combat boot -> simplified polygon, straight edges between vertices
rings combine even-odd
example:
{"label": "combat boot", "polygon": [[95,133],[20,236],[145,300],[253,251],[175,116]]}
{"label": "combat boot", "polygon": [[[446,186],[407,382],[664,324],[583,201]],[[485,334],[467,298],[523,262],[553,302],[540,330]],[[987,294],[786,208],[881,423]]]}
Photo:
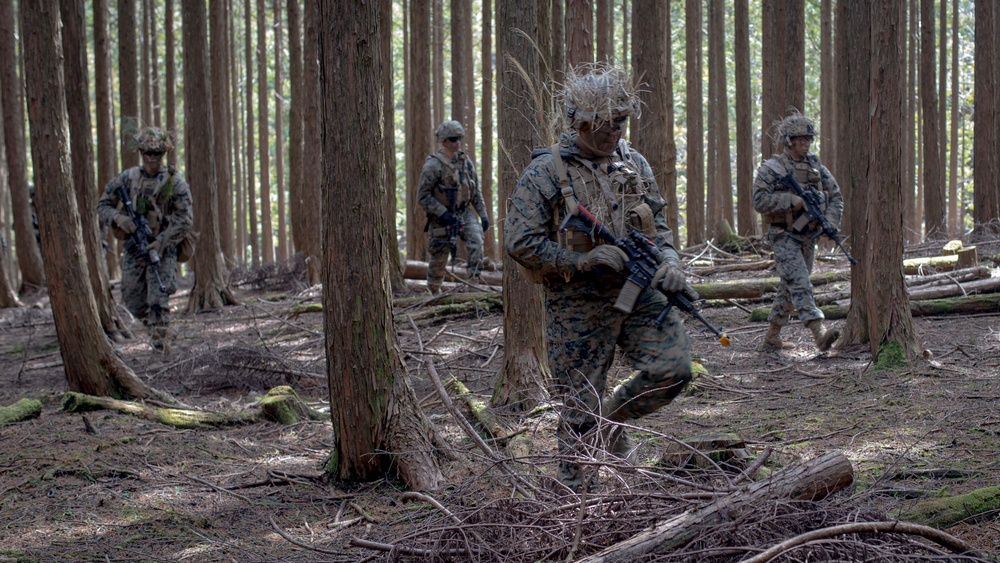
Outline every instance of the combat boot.
{"label": "combat boot", "polygon": [[783,342],[780,336],[780,332],[783,326],[772,322],[770,323],[764,339],[764,344],[766,348],[779,349],[791,349],[795,346],[790,343]]}
{"label": "combat boot", "polygon": [[814,337],[816,348],[821,352],[829,350],[839,337],[841,332],[834,329],[828,330],[824,328],[823,323],[821,319],[814,319],[807,322],[806,326],[812,333]]}
{"label": "combat boot", "polygon": [[629,437],[625,430],[622,426],[616,425],[607,432],[606,441],[606,451],[611,454],[626,461],[632,465],[636,465],[638,458],[638,447]]}

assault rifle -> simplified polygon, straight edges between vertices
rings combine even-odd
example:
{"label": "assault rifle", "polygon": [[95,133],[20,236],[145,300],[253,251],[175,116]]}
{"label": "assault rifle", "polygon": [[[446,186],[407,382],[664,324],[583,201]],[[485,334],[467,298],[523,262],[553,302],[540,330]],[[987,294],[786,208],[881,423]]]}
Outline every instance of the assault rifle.
{"label": "assault rifle", "polygon": [[155,250],[149,251],[147,240],[153,237],[152,231],[144,216],[137,214],[133,206],[127,190],[124,186],[119,186],[117,194],[125,210],[135,225],[136,229],[129,237],[127,244],[131,244],[141,258],[145,260],[149,269],[153,274],[161,292],[165,293],[166,289],[162,281],[159,270],[160,257]]}
{"label": "assault rifle", "polygon": [[[623,250],[628,257],[623,273],[626,278],[626,282],[619,294],[614,307],[623,312],[631,312],[638,298],[645,289],[650,286],[661,261],[661,254],[655,243],[635,229],[630,229],[626,237],[618,238],[582,205],[577,203],[578,214],[568,214],[559,230],[575,230],[603,240]],[[721,345],[730,346],[731,342],[729,336],[702,316],[700,311],[703,300],[698,300],[696,295],[689,295],[684,292],[667,292],[660,290],[667,297],[668,302],[655,321],[657,325],[661,324],[671,309],[675,307],[698,320],[714,333]]]}
{"label": "assault rifle", "polygon": [[842,244],[843,239],[839,234],[839,230],[833,227],[822,212],[820,197],[814,190],[806,190],[798,183],[790,171],[788,174],[780,179],[781,183],[792,191],[804,201],[804,213],[791,228],[795,231],[801,231],[811,221],[817,221],[821,228],[821,232],[816,233],[813,238],[817,238],[820,234],[824,234],[833,241],[844,253],[852,265],[858,263]]}

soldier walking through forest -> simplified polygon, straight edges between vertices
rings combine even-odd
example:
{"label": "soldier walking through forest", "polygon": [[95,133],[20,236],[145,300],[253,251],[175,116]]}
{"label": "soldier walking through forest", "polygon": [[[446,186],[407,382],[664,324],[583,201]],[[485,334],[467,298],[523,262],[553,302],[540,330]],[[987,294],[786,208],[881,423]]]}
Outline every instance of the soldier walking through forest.
{"label": "soldier walking through forest", "polygon": [[458,240],[464,241],[467,253],[467,271],[472,281],[481,282],[480,274],[483,264],[483,245],[484,233],[490,226],[474,164],[460,148],[464,133],[464,127],[457,121],[444,121],[435,131],[436,138],[441,145],[440,149],[426,158],[419,180],[418,202],[426,211],[428,218],[426,229],[429,235],[428,252],[430,256],[427,273],[428,290],[432,293],[439,293],[449,255],[454,259]]}
{"label": "soldier walking through forest", "polygon": [[[505,250],[522,266],[528,278],[544,285],[549,365],[556,379],[553,394],[563,400],[557,437],[560,460],[557,479],[575,492],[596,485],[596,471],[585,469],[577,460],[589,442],[603,444],[610,453],[634,462],[636,447],[617,423],[644,416],[673,401],[691,378],[689,337],[675,308],[659,323],[655,321],[668,304],[664,292],[690,292],[663,211],[665,205],[647,160],[620,137],[628,116],[640,117],[640,103],[636,86],[626,71],[610,65],[583,65],[567,75],[563,97],[567,130],[557,145],[536,152],[511,195],[504,227]],[[625,280],[621,273],[628,260],[624,250],[580,232],[559,231],[564,218],[578,214],[580,203],[619,237],[634,228],[653,241],[661,258],[651,285],[641,293],[628,313],[615,306]],[[636,373],[605,396],[608,374],[618,345]]]}
{"label": "soldier walking through forest", "polygon": [[806,116],[794,114],[781,121],[778,127],[779,140],[784,148],[783,152],[768,159],[759,167],[753,186],[753,206],[769,224],[767,235],[773,251],[780,284],[768,318],[769,326],[764,342],[766,348],[789,349],[792,345],[781,340],[780,331],[788,324],[791,312],[797,310],[799,319],[812,333],[818,350],[827,351],[839,337],[839,331],[826,329],[823,324],[824,314],[816,305],[810,278],[816,250],[816,239],[822,232],[821,226],[806,215],[806,201],[792,191],[791,178],[803,188],[816,196],[821,205],[820,211],[834,229],[839,229],[842,218],[844,205],[840,189],[831,173],[809,149],[816,134],[814,123]]}
{"label": "soldier walking through forest", "polygon": [[169,296],[177,290],[177,263],[190,259],[194,246],[192,199],[189,186],[174,167],[163,165],[163,155],[173,149],[173,134],[155,127],[144,127],[133,137],[142,156],[143,166],[129,168],[108,183],[97,207],[100,223],[109,226],[116,237],[125,242],[121,287],[122,298],[129,311],[146,325],[154,350],[169,351]]}

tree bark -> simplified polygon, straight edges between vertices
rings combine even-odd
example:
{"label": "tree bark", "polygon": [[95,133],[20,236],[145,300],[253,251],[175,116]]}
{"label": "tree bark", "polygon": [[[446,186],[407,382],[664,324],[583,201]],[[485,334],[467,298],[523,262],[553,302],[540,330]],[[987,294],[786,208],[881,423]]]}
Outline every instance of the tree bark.
{"label": "tree bark", "polygon": [[958,5],[958,0],[954,0],[952,10],[951,81],[950,136],[950,147],[948,197],[948,218],[949,232],[953,236],[957,236],[964,231],[964,224],[957,185],[959,172],[958,163],[959,143],[958,138],[959,114],[959,70],[958,55],[959,47],[958,38],[959,34]]}
{"label": "tree bark", "polygon": [[408,177],[406,197],[407,210],[406,237],[407,258],[412,259],[425,259],[427,252],[427,237],[423,230],[426,220],[426,213],[417,200],[418,179],[425,157],[433,151],[431,140],[434,125],[430,124],[431,108],[429,95],[430,87],[430,47],[429,42],[430,0],[410,0],[410,79],[407,84],[410,91],[410,98],[406,116],[406,124],[408,132]]}
{"label": "tree bark", "polygon": [[[1000,120],[997,96],[976,96],[974,103],[974,114],[973,179],[975,188],[973,199],[974,234],[980,236],[1000,231],[1000,225],[995,223],[1000,217],[1000,141]],[[1000,31],[1000,7],[992,2],[975,2],[975,42],[976,62],[974,72],[975,92],[996,92],[1000,84],[1000,41],[996,36]]]}
{"label": "tree bark", "polygon": [[132,137],[138,128],[140,115],[139,98],[139,90],[136,45],[136,0],[118,0],[118,48],[119,70],[118,78],[120,119],[119,134],[121,138],[121,166],[125,168],[139,165],[140,161]]}
{"label": "tree bark", "polygon": [[304,152],[303,157],[304,170],[302,194],[305,213],[303,227],[303,237],[306,243],[302,250],[306,258],[310,284],[314,285],[321,282],[322,238],[322,224],[321,207],[315,203],[321,201],[322,159],[322,124],[319,118],[321,114],[318,27],[319,2],[315,0],[307,0],[304,20],[303,67],[304,100],[303,115]]}
{"label": "tree bark", "polygon": [[[614,23],[612,17],[612,4],[613,0],[594,0],[595,8],[596,30],[596,60],[600,62],[613,60],[615,55],[612,47],[613,39]],[[665,27],[669,30],[669,25]]]}
{"label": "tree bark", "polygon": [[391,288],[395,290],[405,288],[398,238],[396,219],[397,206],[396,189],[397,184],[394,103],[392,39],[393,35],[392,14],[392,2],[379,2],[380,31],[381,77],[383,94],[382,113],[386,126],[383,131],[382,143],[385,172],[385,194],[386,240],[389,247],[389,259],[387,265]]}
{"label": "tree bark", "polygon": [[902,57],[899,48],[900,0],[875,0],[870,6],[871,37],[869,47],[871,55],[871,122],[869,146],[879,146],[879,151],[871,151],[868,162],[869,197],[867,218],[868,252],[863,266],[867,273],[867,296],[869,341],[874,362],[887,346],[899,345],[907,358],[912,360],[920,355],[921,347],[915,331],[909,309],[902,267],[903,233],[902,212],[903,201],[900,162],[902,149],[900,145],[903,84],[901,80]]}
{"label": "tree bark", "polygon": [[250,260],[251,268],[256,269],[261,263],[261,245],[258,234],[255,163],[253,125],[253,56],[251,28],[251,5],[250,0],[244,0],[244,36],[245,88],[246,100],[244,129],[246,145],[246,201],[248,217],[251,259]]}
{"label": "tree bark", "polygon": [[934,0],[921,0],[921,51],[920,74],[920,96],[922,105],[921,118],[923,161],[924,206],[925,234],[927,238],[943,238],[946,234],[944,191],[944,179],[941,152],[941,144],[938,102],[936,89],[934,59],[935,51]]}
{"label": "tree bark", "polygon": [[835,58],[833,44],[833,0],[821,0],[821,34],[820,45],[821,79],[820,91],[821,101],[821,125],[819,138],[822,160],[835,176],[839,173],[840,167],[837,159],[836,146],[834,138],[837,127],[838,106],[835,94],[836,88],[836,70],[834,66]]}
{"label": "tree bark", "polygon": [[474,92],[470,89],[466,78],[473,73],[471,44],[466,42],[466,25],[471,26],[471,12],[472,8],[470,0],[451,0],[451,72],[452,76],[451,87],[452,106],[451,111],[451,119],[458,121],[463,125],[467,137],[462,141],[464,151],[474,161],[474,141],[475,121],[473,108]]}
{"label": "tree bark", "polygon": [[754,236],[759,233],[757,215],[752,204],[752,186],[754,175],[754,152],[752,138],[753,134],[751,117],[752,111],[749,29],[749,19],[748,0],[734,0],[735,34],[733,55],[735,59],[736,133],[737,233],[743,236]]}
{"label": "tree bark", "polygon": [[22,42],[26,51],[33,55],[25,59],[25,79],[37,196],[45,205],[38,206],[38,217],[50,297],[60,352],[70,389],[96,395],[119,397],[123,396],[150,397],[155,393],[138,379],[115,353],[101,326],[94,294],[90,284],[78,282],[88,277],[80,216],[72,187],[69,129],[62,61],[59,1],[54,0],[21,3]]}
{"label": "tree bark", "polygon": [[714,92],[709,101],[715,108],[710,112],[715,118],[710,117],[710,138],[714,138],[714,145],[708,153],[714,156],[714,182],[710,182],[709,189],[716,195],[712,200],[714,223],[711,228],[717,241],[725,237],[734,224],[730,141],[729,134],[729,110],[727,92],[725,45],[725,14],[726,2],[722,0],[710,0],[709,21],[709,63],[710,83],[716,84],[709,89]]}
{"label": "tree bark", "polygon": [[141,0],[142,5],[141,24],[141,42],[140,46],[141,52],[141,80],[138,82],[141,89],[140,101],[141,115],[143,125],[153,125],[152,108],[152,84],[150,68],[150,15],[152,3],[151,0]]}
{"label": "tree bark", "polygon": [[[836,96],[839,101],[836,138],[839,163],[837,179],[846,203],[842,231],[851,235],[851,248],[859,264],[864,264],[868,252],[867,233],[864,228],[869,200],[869,182],[867,174],[867,164],[871,150],[868,144],[871,126],[869,117],[870,95],[871,56],[867,49],[870,42],[870,16],[867,2],[863,0],[842,0],[837,3],[836,57],[838,61],[836,79]],[[851,271],[852,306],[841,337],[841,345],[865,343],[869,340],[868,324],[869,310],[862,305],[867,302],[866,268],[856,267]]]}
{"label": "tree bark", "polygon": [[762,131],[768,133],[762,135],[761,156],[765,158],[782,150],[777,144],[777,136],[771,137],[775,124],[794,110],[804,111],[805,95],[805,74],[804,3],[779,0],[762,0],[762,11],[763,17],[762,56],[763,62],[761,80],[766,90],[762,96]]}
{"label": "tree bark", "polygon": [[593,13],[591,0],[566,0],[566,24],[567,62],[571,68],[583,63],[594,63],[593,26]]}
{"label": "tree bark", "polygon": [[[114,131],[114,115],[112,95],[110,48],[108,13],[108,0],[94,0],[93,6],[94,32],[94,50],[95,96],[97,140],[97,182],[96,189],[100,189],[120,171],[118,164],[117,144]],[[101,230],[107,249],[103,256],[109,277],[115,277],[118,267],[118,240],[103,226]]]}
{"label": "tree bark", "polygon": [[[494,74],[492,26],[493,5],[491,0],[483,0],[482,13],[482,46],[481,65],[483,76],[481,108],[481,150],[480,179],[482,196],[486,205],[488,219],[491,225],[497,225],[493,202],[493,94]],[[498,226],[484,232],[484,258],[490,258],[495,261],[499,259],[495,233],[500,231]],[[557,23],[553,17],[553,26]]]}
{"label": "tree bark", "polygon": [[579,561],[589,563],[641,560],[658,553],[664,553],[684,545],[696,537],[700,530],[722,522],[738,521],[742,513],[751,511],[763,503],[770,501],[799,500],[817,501],[849,486],[854,480],[852,464],[843,453],[829,452],[810,461],[788,467],[767,480],[751,484],[731,494],[721,497],[699,509],[681,514],[656,525],[653,529],[611,546],[596,554]]}
{"label": "tree bark", "polygon": [[[234,233],[236,240],[236,260],[243,264],[247,264],[248,222],[246,204],[245,186],[249,183],[248,175],[243,165],[242,153],[243,145],[242,133],[243,129],[242,113],[239,104],[239,76],[236,33],[236,21],[231,17],[228,21],[229,83],[229,118],[231,125],[230,147],[234,166],[234,213],[235,217]],[[226,0],[227,10],[233,14],[233,0]]]}
{"label": "tree bark", "polygon": [[[431,83],[433,89],[431,103],[431,126],[435,127],[445,120],[444,101],[444,92],[445,88],[444,79],[444,29],[443,0],[433,0],[431,15],[431,26],[432,32],[429,57],[431,61]],[[419,41],[424,41],[418,38]]]}
{"label": "tree bark", "polygon": [[66,101],[69,120],[73,179],[77,204],[80,211],[83,238],[87,261],[90,282],[94,292],[101,325],[108,336],[114,340],[130,334],[115,310],[110,290],[108,274],[104,260],[98,224],[95,211],[98,197],[98,189],[95,179],[87,68],[87,57],[84,0],[62,0],[60,4],[65,78],[67,89]]}
{"label": "tree bark", "polygon": [[287,260],[289,256],[288,239],[286,217],[286,199],[284,173],[284,103],[285,99],[283,81],[282,55],[283,47],[281,14],[279,0],[273,0],[274,23],[273,27],[274,39],[274,77],[275,113],[274,117],[276,198],[278,220],[277,247],[277,258],[280,263]]}
{"label": "tree bark", "polygon": [[[175,54],[174,7],[173,0],[165,0],[165,65],[166,69],[165,76],[166,83],[165,98],[165,104],[166,126],[169,131],[177,131],[176,106],[176,73]],[[167,154],[168,163],[173,166],[177,166],[178,151],[172,151]]]}
{"label": "tree bark", "polygon": [[686,112],[687,138],[687,236],[686,247],[705,242],[705,183],[703,123],[702,64],[702,0],[685,0]]}
{"label": "tree bark", "polygon": [[[530,35],[536,30],[537,6],[534,0],[512,0],[498,3],[497,10],[498,97],[497,101],[500,137],[500,154],[505,155],[499,162],[499,201],[506,202],[522,171],[529,164],[530,150],[540,142],[532,117],[538,109],[530,107],[529,86],[511,66],[516,59],[530,78],[540,75],[539,62],[531,40],[512,31],[519,28]],[[541,287],[524,280],[512,258],[503,253],[504,277],[503,289],[505,349],[504,360],[490,403],[495,407],[503,407],[522,412],[528,410],[545,397],[545,389],[551,376],[548,368],[544,324],[545,314]],[[504,220],[506,205],[499,205],[499,224]]]}
{"label": "tree bark", "polygon": [[36,292],[45,286],[45,272],[41,254],[32,222],[31,198],[29,192],[23,107],[22,80],[17,71],[18,63],[15,36],[15,16],[13,2],[0,1],[0,102],[2,106],[5,147],[14,231],[16,239],[15,251],[21,275],[21,282],[18,293],[23,296]]}
{"label": "tree bark", "polygon": [[234,264],[236,259],[234,246],[233,185],[231,149],[229,144],[230,116],[229,104],[228,45],[228,23],[230,19],[227,13],[225,0],[210,0],[211,79],[213,86],[211,96],[214,138],[213,143],[217,184],[216,202],[218,217],[220,248],[227,263]]}
{"label": "tree bark", "polygon": [[267,76],[266,6],[264,0],[257,0],[257,35],[258,109],[258,134],[259,166],[261,225],[261,264],[268,264],[274,262],[274,241],[271,208],[270,163],[269,157],[270,153],[269,101],[270,95]]}
{"label": "tree bark", "polygon": [[[302,190],[303,174],[303,118],[302,49],[300,0],[287,0],[288,40],[290,94],[289,121],[288,125],[289,133],[288,163],[289,173],[288,183],[289,203],[289,213],[292,244],[294,251],[300,251],[304,248],[303,227],[304,203]],[[396,150],[393,145],[393,155]]]}
{"label": "tree bark", "polygon": [[[345,12],[338,0],[320,1],[320,46],[324,144],[323,207],[331,218],[344,208],[357,210],[357,222],[327,221],[324,226],[324,317],[331,407],[334,429],[334,453],[328,467],[339,479],[365,481],[381,479],[388,470],[399,475],[413,490],[436,490],[445,481],[432,449],[434,429],[420,409],[401,364],[392,316],[390,288],[386,265],[390,249],[384,238],[386,217],[384,206],[370,204],[384,199],[384,155],[380,144],[370,140],[382,138],[382,74],[380,70],[380,17],[376,3],[365,3]],[[356,104],[342,104],[341,100],[357,100]]]}

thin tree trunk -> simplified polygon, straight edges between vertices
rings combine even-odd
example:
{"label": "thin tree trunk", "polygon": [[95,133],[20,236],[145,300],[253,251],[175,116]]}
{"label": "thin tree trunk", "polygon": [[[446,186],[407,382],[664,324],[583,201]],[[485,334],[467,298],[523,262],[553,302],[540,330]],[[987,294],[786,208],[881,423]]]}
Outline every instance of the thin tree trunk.
{"label": "thin tree trunk", "polygon": [[[974,108],[973,180],[975,188],[973,198],[974,234],[981,235],[998,232],[998,225],[990,223],[1000,218],[1000,140],[1000,120],[997,96],[986,95],[975,97]],[[975,2],[975,49],[976,55],[974,92],[997,92],[1000,85],[1000,42],[995,38],[1000,31],[1000,8],[992,2]]]}
{"label": "thin tree trunk", "polygon": [[86,40],[84,0],[60,0],[67,110],[69,120],[73,178],[77,204],[79,211],[90,282],[94,293],[100,323],[106,334],[115,341],[128,333],[114,307],[109,288],[108,272],[102,257],[102,248],[97,218],[95,212],[98,196],[94,165],[87,68],[88,64]]}
{"label": "thin tree trunk", "polygon": [[946,121],[947,113],[946,109],[947,75],[946,63],[947,57],[947,0],[938,0],[940,5],[938,24],[940,29],[940,41],[938,45],[939,62],[938,73],[938,127],[940,142],[939,166],[940,200],[942,205],[941,216],[941,232],[946,237],[950,236],[951,232],[948,225],[948,209],[946,165],[947,161],[947,126]]}
{"label": "thin tree trunk", "polygon": [[941,156],[941,145],[934,63],[935,45],[934,10],[934,0],[921,0],[921,49],[920,92],[922,107],[921,131],[923,132],[923,154],[924,214],[926,236],[939,238],[945,235],[945,217],[943,171]]}
{"label": "thin tree trunk", "polygon": [[[444,27],[443,0],[433,0],[431,15],[432,36],[430,56],[432,76],[431,81],[433,92],[431,103],[431,125],[435,127],[447,119],[444,108],[444,92],[445,88],[444,69]],[[426,39],[417,39],[422,42]]]}
{"label": "thin tree trunk", "polygon": [[709,35],[710,55],[710,80],[715,81],[714,96],[710,101],[715,107],[715,117],[710,120],[711,128],[715,133],[715,141],[714,154],[714,183],[715,197],[713,201],[715,223],[712,227],[716,239],[722,238],[728,231],[722,224],[726,223],[730,228],[734,225],[733,208],[732,177],[729,140],[729,128],[725,50],[725,2],[721,0],[710,0],[710,28]]}
{"label": "thin tree trunk", "polygon": [[267,76],[266,7],[264,0],[257,0],[257,41],[258,101],[258,139],[261,225],[261,264],[268,264],[274,262],[274,245],[271,209],[270,162],[269,157],[270,152],[269,131],[269,93]]}
{"label": "thin tree trunk", "polygon": [[[540,137],[531,117],[538,108],[530,107],[529,86],[513,68],[514,61],[524,68],[529,78],[540,75],[540,62],[530,39],[514,33],[514,29],[524,30],[531,37],[536,29],[538,7],[534,0],[511,0],[497,3],[497,74],[498,80],[497,101],[500,137],[499,182],[499,201],[506,203],[522,171],[529,162],[530,150],[539,144]],[[521,275],[512,258],[505,253],[503,257],[503,286],[505,347],[504,360],[491,400],[492,406],[521,411],[530,409],[545,397],[545,390],[550,377],[547,361],[544,324],[545,316],[541,286],[530,283]],[[503,222],[506,206],[502,204],[499,208],[499,224]]]}
{"label": "thin tree trunk", "polygon": [[917,19],[916,0],[909,0],[909,14],[906,40],[908,48],[907,63],[907,81],[905,85],[905,98],[904,107],[905,111],[904,132],[905,138],[903,163],[904,205],[904,236],[909,240],[919,240],[921,229],[917,217],[916,209],[919,203],[915,197],[917,160],[916,117],[917,112],[916,91],[916,64],[917,56],[916,47],[917,43],[916,36]]}
{"label": "thin tree trunk", "polygon": [[821,99],[820,156],[828,168],[832,170],[835,176],[839,171],[839,167],[833,135],[836,130],[836,119],[838,108],[836,107],[833,46],[833,27],[832,0],[821,0],[821,34],[820,49],[821,71],[821,84],[820,93]]}
{"label": "thin tree trunk", "polygon": [[426,213],[417,202],[417,182],[424,159],[432,150],[431,138],[433,125],[429,122],[431,111],[429,94],[430,60],[429,30],[430,12],[429,0],[410,0],[410,79],[407,84],[410,91],[410,104],[407,109],[407,128],[412,130],[408,148],[409,160],[409,180],[407,186],[407,257],[413,259],[423,259],[427,252],[427,238],[423,230],[426,220]]}
{"label": "thin tree trunk", "polygon": [[[322,77],[324,160],[323,204],[327,216],[334,217],[344,208],[357,210],[357,221],[327,221],[324,226],[324,323],[328,364],[327,369],[334,433],[333,469],[338,479],[368,481],[381,479],[388,470],[400,476],[412,490],[435,490],[445,481],[433,451],[434,429],[422,411],[400,361],[393,320],[390,286],[385,263],[390,257],[385,237],[385,206],[371,204],[371,194],[377,193],[385,180],[384,151],[373,139],[383,139],[382,84],[378,6],[372,2],[360,4],[345,12],[338,0],[321,0],[319,20],[323,23],[319,36]],[[343,104],[342,100],[363,100],[367,103]]]}
{"label": "thin tree trunk", "polygon": [[593,30],[593,12],[590,0],[566,0],[566,24],[567,60],[570,67],[575,67],[582,63],[592,63],[594,59]]}
{"label": "thin tree trunk", "polygon": [[256,269],[261,263],[261,248],[258,234],[256,188],[254,143],[253,126],[254,122],[253,113],[253,56],[251,26],[252,17],[250,0],[244,0],[244,55],[246,81],[244,86],[246,95],[245,120],[244,127],[246,146],[246,197],[251,251],[251,268]]}
{"label": "thin tree trunk", "polygon": [[141,90],[140,102],[142,122],[143,125],[149,125],[153,123],[152,112],[152,90],[150,66],[150,14],[152,7],[152,0],[142,0],[141,49],[141,79],[139,83]]}
{"label": "thin tree trunk", "polygon": [[[482,113],[481,124],[481,185],[482,195],[486,204],[488,218],[491,225],[496,225],[493,200],[493,98],[494,70],[492,40],[492,14],[493,8],[491,0],[483,0],[482,12],[482,54],[481,65],[483,77],[481,108]],[[499,226],[484,232],[484,257],[499,260],[495,233],[499,231]],[[561,27],[561,23],[553,16],[554,27]],[[553,44],[553,54],[556,48]],[[555,0],[554,5],[559,1]]]}
{"label": "thin tree trunk", "polygon": [[552,72],[554,82],[560,84],[563,82],[565,73],[567,66],[566,39],[565,0],[551,0],[552,55]]}
{"label": "thin tree trunk", "polygon": [[226,5],[224,0],[210,0],[211,76],[212,83],[211,98],[213,119],[215,174],[217,185],[216,189],[220,246],[225,259],[231,264],[236,260],[234,255],[232,165],[230,157],[228,111],[229,96],[228,87],[228,38]]}
{"label": "thin tree trunk", "polygon": [[608,61],[614,59],[614,54],[612,48],[614,26],[612,16],[613,12],[612,7],[613,0],[594,0],[596,21],[596,49],[597,61]]}
{"label": "thin tree trunk", "polygon": [[[4,128],[0,124],[0,240],[7,241],[12,240],[12,234],[10,230],[10,209],[8,205],[9,199],[7,195],[8,181],[5,150],[3,148],[4,144]],[[9,255],[5,247],[0,253],[0,308],[18,307],[22,305],[14,292],[9,271],[13,270],[14,262],[8,259]],[[2,120],[2,113],[0,113],[0,120]]]}
{"label": "thin tree trunk", "polygon": [[463,141],[463,149],[473,159],[474,141],[469,138],[475,128],[474,120],[470,114],[474,98],[474,94],[467,86],[466,76],[473,74],[471,53],[472,49],[471,44],[466,44],[466,34],[464,29],[467,15],[471,16],[471,0],[450,0],[450,7],[451,17],[450,21],[451,43],[451,72],[452,76],[451,89],[451,119],[458,121],[462,124],[466,132],[466,137]]}
{"label": "thin tree trunk", "polygon": [[392,44],[393,33],[392,2],[382,1],[378,3],[380,21],[379,34],[381,63],[382,107],[382,114],[385,125],[382,138],[383,155],[385,170],[385,178],[381,185],[384,191],[386,240],[388,247],[387,273],[392,291],[405,288],[396,221],[397,206],[396,191],[397,178],[396,157],[393,74],[394,76]]}
{"label": "thin tree trunk", "polygon": [[15,17],[13,2],[0,0],[0,102],[2,106],[5,147],[14,231],[17,242],[15,250],[21,275],[21,282],[18,293],[23,296],[33,293],[44,287],[46,282],[44,265],[32,222],[31,198],[29,193],[23,106],[22,82],[17,70],[18,64],[15,36]]}
{"label": "thin tree trunk", "polygon": [[289,73],[291,97],[289,112],[289,180],[288,184],[289,200],[289,210],[292,245],[296,252],[301,251],[305,245],[303,238],[303,216],[305,203],[302,198],[303,166],[303,98],[301,13],[299,0],[287,0],[287,7],[289,54]]}
{"label": "thin tree trunk", "polygon": [[959,106],[959,70],[958,61],[959,39],[958,0],[953,0],[952,12],[951,87],[951,104],[949,182],[948,191],[949,213],[949,232],[954,236],[960,236],[964,231],[957,185],[959,171],[958,166],[958,160],[959,146],[958,142]]}
{"label": "thin tree trunk", "polygon": [[[902,99],[901,64],[899,25],[902,12],[900,0],[870,0],[871,44],[871,121],[869,146],[880,148],[870,152],[868,161],[869,197],[867,208],[867,234],[869,247],[879,251],[867,253],[865,265],[868,275],[867,307],[871,313],[868,317],[871,351],[875,362],[889,346],[898,345],[908,361],[919,357],[921,349],[910,314],[902,266],[903,237],[902,228],[902,191],[899,142],[901,129]],[[936,123],[926,120],[925,127],[936,127]]]}
{"label": "thin tree trunk", "polygon": [[228,277],[222,254],[219,236],[216,169],[214,143],[214,129],[208,47],[208,23],[204,0],[182,0],[182,22],[185,136],[191,158],[187,176],[192,187],[192,197],[195,216],[194,226],[199,233],[198,243],[192,262],[197,275],[188,303],[188,311],[194,313],[216,309],[226,305],[239,304],[228,287]]}
{"label": "thin tree trunk", "polygon": [[[119,172],[117,149],[114,130],[114,113],[112,97],[110,48],[108,14],[108,0],[94,0],[93,6],[94,30],[94,41],[95,97],[97,140],[97,186],[98,191]],[[118,240],[102,225],[103,237],[108,249],[102,254],[110,277],[114,277],[118,269]]]}
{"label": "thin tree trunk", "polygon": [[322,159],[322,123],[318,118],[321,114],[318,28],[319,0],[308,0],[306,4],[306,11],[304,15],[303,72],[304,99],[303,116],[303,143],[304,149],[303,196],[305,214],[303,227],[306,246],[302,249],[306,260],[309,283],[313,285],[320,283],[321,279],[322,241],[322,218],[319,205],[314,203],[321,201]]}
{"label": "thin tree trunk", "polygon": [[[176,106],[176,75],[174,21],[174,5],[173,0],[165,0],[165,61],[166,73],[165,77],[166,83],[165,98],[166,112],[166,126],[169,131],[177,131]],[[173,166],[177,166],[178,151],[170,151],[167,155],[168,163]]]}
{"label": "thin tree trunk", "polygon": [[95,298],[90,284],[78,282],[88,277],[80,217],[75,199],[72,180],[69,131],[62,61],[59,2],[55,0],[36,0],[20,3],[23,47],[31,56],[25,58],[25,88],[27,96],[33,159],[39,200],[46,203],[38,207],[39,227],[41,231],[49,293],[59,346],[70,389],[93,395],[150,398],[156,393],[139,380],[115,353],[100,324]]}
{"label": "thin tree trunk", "polygon": [[157,40],[158,36],[158,32],[157,27],[158,17],[156,13],[156,3],[151,0],[150,5],[152,9],[149,23],[150,45],[150,65],[151,87],[151,104],[154,126],[160,127],[162,123],[161,114],[160,91],[160,77],[158,67],[158,61],[159,57]]}
{"label": "thin tree trunk", "polygon": [[[241,75],[237,53],[237,43],[235,17],[227,18],[229,63],[230,107],[229,116],[231,123],[231,129],[230,146],[234,163],[235,181],[234,205],[235,209],[235,234],[237,242],[236,259],[243,264],[247,264],[248,224],[247,217],[245,187],[249,182],[249,175],[243,166],[242,149],[244,145],[241,134],[243,130],[242,109],[239,104],[241,98],[239,94],[239,79]],[[233,0],[226,0],[228,12],[233,15]]]}
{"label": "thin tree trunk", "polygon": [[284,174],[284,100],[282,59],[281,55],[283,50],[281,14],[279,0],[273,0],[274,24],[274,55],[275,59],[274,68],[275,96],[275,161],[277,209],[278,217],[278,242],[277,257],[280,262],[286,261],[289,256],[285,201],[286,201]]}
{"label": "thin tree trunk", "polygon": [[752,206],[752,186],[754,171],[754,160],[752,136],[752,105],[750,72],[749,19],[748,0],[735,0],[734,7],[735,26],[734,55],[735,59],[736,115],[736,135],[737,153],[736,157],[737,179],[737,232],[743,236],[753,236],[759,233],[757,215]]}
{"label": "thin tree trunk", "polygon": [[685,17],[686,99],[687,149],[687,247],[705,242],[705,197],[704,132],[702,84],[702,43],[701,39],[703,26],[702,19],[702,0],[686,0]]}

